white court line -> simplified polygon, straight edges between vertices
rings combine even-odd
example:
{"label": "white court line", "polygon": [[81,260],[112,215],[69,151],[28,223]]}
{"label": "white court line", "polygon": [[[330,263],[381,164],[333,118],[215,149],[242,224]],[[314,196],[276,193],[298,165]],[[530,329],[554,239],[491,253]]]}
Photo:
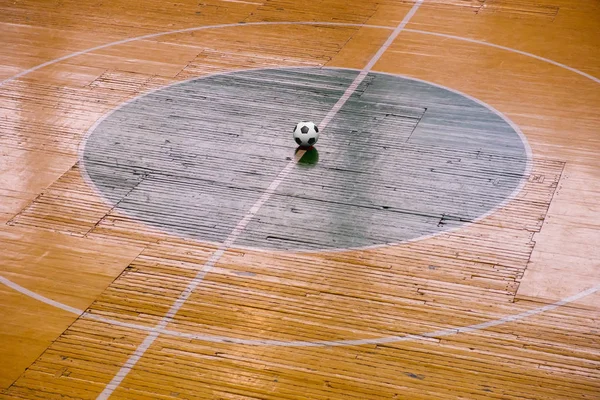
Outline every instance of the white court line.
{"label": "white court line", "polygon": [[23,294],[34,298],[45,303],[75,314],[79,317],[83,312],[83,317],[116,326],[150,332],[149,336],[155,337],[161,334],[180,338],[210,342],[254,346],[303,347],[331,347],[380,344],[418,340],[425,340],[462,333],[468,333],[489,328],[507,323],[514,322],[555,309],[600,291],[600,284],[565,298],[554,303],[515,314],[473,325],[449,328],[431,332],[419,334],[350,340],[324,341],[311,341],[254,340],[203,334],[186,333],[167,329],[124,322],[89,313],[63,304],[35,293],[0,276],[0,282]]}
{"label": "white court line", "polygon": [[378,61],[404,28],[420,6],[424,0],[418,0],[391,34],[368,63],[361,71],[355,80],[351,83],[342,96],[325,117],[319,126],[322,131],[329,123],[355,91]]}
{"label": "white court line", "polygon": [[405,29],[406,32],[418,33],[419,34],[429,35],[447,38],[463,41],[492,47],[518,54],[524,55],[568,70],[577,74],[585,77],[597,83],[600,83],[600,79],[584,72],[555,61],[534,54],[508,47],[484,41],[446,34],[427,31],[412,29]]}
{"label": "white court line", "polygon": [[299,21],[297,22],[256,22],[210,25],[182,29],[156,33],[124,39],[75,52],[49,61],[35,66],[10,77],[0,81],[0,86],[17,79],[23,76],[47,66],[85,54],[113,46],[124,44],[140,40],[150,39],[167,35],[185,33],[223,28],[259,26],[286,25],[326,26],[367,28],[378,29],[392,30],[393,27],[378,25],[371,25],[347,23],[323,22],[307,22]]}
{"label": "white court line", "polygon": [[[0,81],[0,86],[47,66],[85,54],[106,48],[135,41],[149,39],[167,35],[200,31],[224,28],[262,26],[285,25],[295,25],[316,26],[349,27],[391,30],[395,29],[389,26],[362,24],[311,21],[307,22],[303,21],[288,22],[284,21],[276,22],[255,22],[209,25],[155,33],[116,41],[72,53],[35,66],[10,77]],[[453,39],[493,47],[540,60],[568,70],[587,78],[595,82],[600,83],[600,79],[577,69],[541,56],[512,48],[480,40],[434,32],[405,28],[404,31]]]}
{"label": "white court line", "polygon": [[169,330],[165,330],[160,333],[188,339],[208,341],[213,342],[257,346],[302,347],[331,347],[365,345],[382,344],[418,340],[424,340],[448,336],[460,333],[467,333],[484,329],[516,321],[552,310],[600,291],[600,284],[591,288],[548,305],[507,316],[502,318],[468,326],[451,328],[421,334],[400,336],[395,336],[350,340],[326,341],[315,341],[311,342],[301,341],[257,340],[240,339],[198,334],[190,334]]}
{"label": "white court line", "polygon": [[31,291],[1,276],[0,277],[0,282],[18,292],[44,303],[74,314],[79,315],[83,314],[84,311],[64,304],[51,299]]}

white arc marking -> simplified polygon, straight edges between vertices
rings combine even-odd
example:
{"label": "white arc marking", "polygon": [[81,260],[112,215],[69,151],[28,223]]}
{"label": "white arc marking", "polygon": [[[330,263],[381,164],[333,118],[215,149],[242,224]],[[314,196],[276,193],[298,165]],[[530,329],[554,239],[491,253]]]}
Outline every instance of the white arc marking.
{"label": "white arc marking", "polygon": [[167,329],[124,322],[89,313],[66,305],[35,293],[1,276],[0,282],[21,293],[53,306],[83,317],[112,325],[149,332],[156,335],[161,334],[182,338],[217,343],[225,343],[254,346],[310,347],[337,346],[350,346],[372,344],[380,344],[416,340],[422,340],[463,333],[468,333],[507,323],[514,322],[555,309],[593,294],[600,292],[600,284],[553,303],[540,307],[515,314],[473,325],[451,328],[420,334],[414,334],[403,336],[394,336],[364,339],[328,341],[312,341],[253,340],[204,334],[186,333]]}
{"label": "white arc marking", "polygon": [[51,299],[31,291],[1,276],[0,277],[0,282],[18,292],[44,303],[74,314],[81,315],[84,311],[64,304]]}

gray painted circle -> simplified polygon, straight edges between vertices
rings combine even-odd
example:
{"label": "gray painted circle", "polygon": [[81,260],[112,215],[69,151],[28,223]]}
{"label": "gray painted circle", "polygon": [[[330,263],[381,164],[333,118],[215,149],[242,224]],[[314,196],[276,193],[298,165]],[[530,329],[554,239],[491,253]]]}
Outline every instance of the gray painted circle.
{"label": "gray painted circle", "polygon": [[[317,164],[300,162],[235,242],[236,246],[273,250],[325,250],[368,247],[405,241],[450,230],[480,218],[507,200],[520,185],[527,168],[528,158],[526,143],[510,124],[480,103],[452,91],[420,81],[371,72],[329,125],[317,145]],[[83,152],[84,169],[95,186],[118,210],[160,230],[213,243],[222,242],[292,157],[295,147],[290,134],[296,121],[306,120],[321,121],[360,71],[345,69],[289,68],[252,70],[210,76],[175,84],[134,99],[111,113],[91,130]]]}

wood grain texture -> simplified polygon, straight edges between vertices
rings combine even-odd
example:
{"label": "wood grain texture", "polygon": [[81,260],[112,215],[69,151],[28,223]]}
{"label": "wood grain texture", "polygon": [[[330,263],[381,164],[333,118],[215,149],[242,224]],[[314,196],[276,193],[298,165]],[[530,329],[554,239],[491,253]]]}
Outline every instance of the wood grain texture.
{"label": "wood grain texture", "polygon": [[[237,248],[227,250],[140,360],[113,394],[114,399],[597,399],[600,392],[600,296],[598,292],[561,307],[468,332],[427,335],[518,315],[550,304],[600,284],[600,242],[599,83],[564,68],[499,48],[426,33],[453,35],[525,51],[600,77],[600,9],[595,1],[427,0],[372,70],[420,79],[465,93],[497,109],[521,128],[532,150],[531,168],[515,198],[478,222],[460,226],[455,219],[441,217],[437,223],[456,229],[431,238],[371,249],[308,253]],[[0,276],[47,298],[86,311],[82,317],[46,304],[0,284],[0,399],[95,399],[215,252],[218,240],[181,235],[147,222],[102,199],[84,177],[81,145],[89,128],[110,111],[134,97],[172,84],[217,73],[271,67],[315,67],[364,68],[392,31],[370,27],[284,24],[248,25],[252,22],[315,21],[396,27],[414,4],[410,1],[369,0],[360,2],[271,0],[179,2],[99,2],[65,1],[0,3],[0,80],[77,51],[137,36],[201,26],[245,23],[235,26],[158,36],[99,49],[39,69],[0,85]],[[368,167],[384,170],[372,145],[389,145],[392,131],[416,141],[411,152],[399,145],[396,156],[416,170],[436,147],[451,162],[462,140],[465,154],[474,151],[462,125],[447,112],[425,125],[428,105],[411,103],[409,93],[397,105],[385,101],[387,84],[369,93],[370,77],[357,93],[385,113],[378,135],[355,141],[357,153],[374,154]],[[250,146],[237,152],[213,148],[221,180],[239,179],[239,166],[260,150]],[[294,95],[303,91],[292,87],[270,111],[268,99],[250,106],[266,116],[259,121],[283,119],[284,109],[294,110]],[[334,173],[319,173],[328,184],[361,182],[355,160],[342,159]],[[320,142],[318,167],[298,164],[306,178],[320,166],[331,166],[340,149],[324,131]],[[326,227],[361,225],[359,216],[348,211],[313,214]],[[358,100],[339,115],[350,125],[365,130],[374,126]],[[293,202],[266,208],[265,220],[276,220],[281,234],[300,235],[282,211]],[[437,194],[459,181],[451,179],[436,189],[424,174],[411,187],[430,196],[432,204],[443,204]],[[466,168],[478,177],[515,172],[516,164],[487,164]],[[205,218],[187,225],[180,210],[155,213],[153,218],[194,231]],[[208,225],[235,224],[244,207],[234,202]],[[369,200],[400,201],[386,192],[385,179],[370,179]],[[264,157],[253,169],[256,176],[277,174],[278,162]],[[303,87],[320,102],[330,82],[312,80]],[[176,204],[181,188],[164,186],[163,211]],[[334,191],[324,190],[318,199],[327,211],[339,210]],[[292,198],[307,191],[298,176],[282,186]],[[290,129],[277,145],[284,157],[295,155]],[[404,230],[407,226],[385,219],[359,230],[376,236],[382,223]],[[185,163],[194,146],[182,139],[174,163]],[[515,146],[492,135],[490,141],[512,154]],[[132,193],[132,208],[147,205],[143,192]],[[140,129],[139,148],[158,157]],[[453,133],[453,145],[436,135],[441,125]],[[494,198],[498,193],[481,189],[471,200]],[[202,117],[227,119],[228,111],[216,109]],[[265,188],[269,180],[245,178],[245,183]],[[407,335],[425,335],[413,340],[376,340]],[[185,129],[166,126],[165,131],[185,136]],[[232,85],[232,98],[249,94]],[[283,90],[285,81],[279,78],[269,83]],[[355,339],[364,344],[331,345]],[[244,197],[235,185],[231,198]],[[118,150],[107,146],[99,156]],[[426,201],[414,205],[426,210]]]}

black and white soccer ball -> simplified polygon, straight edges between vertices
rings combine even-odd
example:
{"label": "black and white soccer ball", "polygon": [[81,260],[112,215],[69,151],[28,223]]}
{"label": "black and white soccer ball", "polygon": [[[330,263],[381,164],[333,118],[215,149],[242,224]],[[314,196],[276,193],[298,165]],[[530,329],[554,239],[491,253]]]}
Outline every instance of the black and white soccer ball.
{"label": "black and white soccer ball", "polygon": [[312,146],[317,143],[319,136],[319,130],[317,126],[312,122],[299,122],[296,126],[293,131],[293,137],[295,141],[299,146],[304,147],[308,147]]}

